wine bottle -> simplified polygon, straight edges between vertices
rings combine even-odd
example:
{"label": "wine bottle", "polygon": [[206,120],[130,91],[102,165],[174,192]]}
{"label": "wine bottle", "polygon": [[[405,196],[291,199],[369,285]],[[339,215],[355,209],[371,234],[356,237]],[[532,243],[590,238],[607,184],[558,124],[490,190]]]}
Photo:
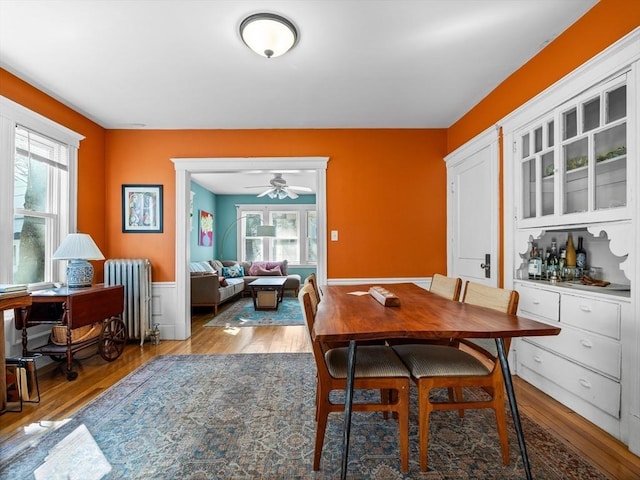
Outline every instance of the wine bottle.
{"label": "wine bottle", "polygon": [[585,269],[587,264],[587,256],[586,252],[583,247],[583,237],[578,237],[578,247],[576,250],[576,267],[583,269]]}
{"label": "wine bottle", "polygon": [[576,252],[571,233],[568,236],[566,248],[566,268],[576,268]]}

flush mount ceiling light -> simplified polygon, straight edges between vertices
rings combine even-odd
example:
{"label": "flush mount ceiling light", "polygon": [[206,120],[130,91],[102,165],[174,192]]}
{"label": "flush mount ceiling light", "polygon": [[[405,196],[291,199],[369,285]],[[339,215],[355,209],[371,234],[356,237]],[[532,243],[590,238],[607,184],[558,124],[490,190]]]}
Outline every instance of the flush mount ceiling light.
{"label": "flush mount ceiling light", "polygon": [[240,35],[246,45],[252,50],[260,55],[268,58],[277,57],[287,52],[296,44],[298,37],[298,33],[296,28],[292,22],[281,16],[269,13],[258,13],[245,18],[240,25]]}

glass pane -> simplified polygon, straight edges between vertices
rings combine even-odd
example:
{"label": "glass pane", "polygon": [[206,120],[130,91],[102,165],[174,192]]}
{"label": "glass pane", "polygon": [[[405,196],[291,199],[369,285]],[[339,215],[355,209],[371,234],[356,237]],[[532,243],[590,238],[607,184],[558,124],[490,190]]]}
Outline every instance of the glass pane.
{"label": "glass pane", "polygon": [[548,143],[547,147],[553,147],[554,145],[554,138],[555,134],[554,129],[554,121],[550,121],[547,125],[548,137]]}
{"label": "glass pane", "polygon": [[607,103],[606,124],[622,118],[626,117],[626,84],[612,91],[607,93]]}
{"label": "glass pane", "polygon": [[317,216],[315,211],[308,211],[307,214],[307,242],[306,246],[307,250],[307,262],[317,262]]}
{"label": "glass pane", "polygon": [[299,263],[299,251],[297,239],[284,239],[276,238],[273,242],[273,246],[271,258],[272,261],[279,261],[286,260],[290,263]]}
{"label": "glass pane", "polygon": [[530,152],[529,141],[529,134],[527,134],[522,136],[522,158],[526,158],[530,155],[529,150]]}
{"label": "glass pane", "polygon": [[48,176],[50,168],[46,163],[31,159],[27,156],[23,155],[16,151],[14,185],[14,208],[19,209],[25,209],[30,211],[47,212],[48,208],[47,202],[48,196]]}
{"label": "glass pane", "polygon": [[598,97],[584,104],[583,105],[583,132],[586,132],[598,127],[599,127],[600,123],[599,117],[600,113],[600,98]]}
{"label": "glass pane", "polygon": [[626,192],[627,188],[626,179],[627,175],[626,148],[626,124],[621,124],[594,135],[594,144],[596,160],[596,169],[595,208],[599,209],[620,207],[626,205]]}
{"label": "glass pane", "polygon": [[287,260],[294,263],[300,263],[299,245],[298,241],[299,235],[298,216],[298,212],[273,212],[271,215],[272,224],[276,226],[276,237],[271,244],[271,251],[270,260],[275,261]]}
{"label": "glass pane", "polygon": [[522,175],[523,179],[523,211],[522,218],[532,218],[536,216],[536,170],[535,159],[531,159],[524,162],[523,165]]}
{"label": "glass pane", "polygon": [[262,213],[249,213],[245,215],[245,236],[249,237],[253,237],[257,236],[257,227],[262,225]]}
{"label": "glass pane", "polygon": [[541,151],[543,147],[542,142],[542,127],[538,127],[534,132],[534,136],[535,150],[536,153]]}
{"label": "glass pane", "polygon": [[45,219],[39,217],[16,215],[14,217],[13,252],[13,283],[24,284],[42,282],[45,280],[45,250],[47,234]]}
{"label": "glass pane", "polygon": [[542,215],[554,215],[554,179],[555,175],[554,158],[554,152],[552,151],[542,155],[541,159],[542,163],[542,173],[543,173],[541,197],[542,201]]}
{"label": "glass pane", "polygon": [[575,107],[569,111],[563,114],[563,139],[571,138],[577,135],[577,111]]}
{"label": "glass pane", "polygon": [[588,199],[588,140],[586,137],[564,146],[563,150],[565,171],[564,178],[564,213],[571,213],[587,211],[588,207],[587,203]]}
{"label": "glass pane", "polygon": [[264,260],[263,249],[263,243],[262,239],[254,238],[246,238],[244,244],[245,250],[244,255],[245,260],[251,262]]}

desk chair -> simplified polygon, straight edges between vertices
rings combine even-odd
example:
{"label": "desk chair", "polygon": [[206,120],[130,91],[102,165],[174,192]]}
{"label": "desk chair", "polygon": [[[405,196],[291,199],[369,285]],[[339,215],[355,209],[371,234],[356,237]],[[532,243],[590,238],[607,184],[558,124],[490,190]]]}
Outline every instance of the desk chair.
{"label": "desk chair", "polygon": [[[381,390],[381,401],[353,402],[353,411],[372,411],[393,412],[398,415],[399,429],[399,444],[402,472],[408,472],[409,429],[409,399],[410,373],[390,347],[381,345],[359,346],[357,350],[354,385],[354,390]],[[311,339],[313,354],[317,369],[316,420],[316,432],[313,465],[313,470],[319,470],[320,462],[328,416],[332,412],[344,412],[344,404],[330,402],[330,393],[335,390],[345,391],[346,387],[348,348],[342,347],[325,350],[320,343]],[[307,284],[301,290],[298,296],[309,333],[313,331],[315,312],[312,303],[313,287]],[[389,402],[389,391],[394,391],[394,401]]]}
{"label": "desk chair", "polygon": [[[509,453],[505,413],[504,382],[494,340],[490,339],[467,340],[463,339],[456,345],[398,345],[393,348],[409,369],[418,387],[419,413],[420,463],[422,471],[427,471],[428,459],[429,416],[432,410],[458,410],[460,417],[464,416],[464,409],[492,408],[495,412],[504,465],[509,464]],[[467,282],[462,302],[481,306],[512,314],[516,313],[519,298],[518,292]],[[489,400],[464,400],[463,388],[480,387],[489,395]],[[436,388],[449,388],[449,401],[435,402],[429,398],[430,391]],[[505,339],[505,347],[508,353],[510,339]]]}

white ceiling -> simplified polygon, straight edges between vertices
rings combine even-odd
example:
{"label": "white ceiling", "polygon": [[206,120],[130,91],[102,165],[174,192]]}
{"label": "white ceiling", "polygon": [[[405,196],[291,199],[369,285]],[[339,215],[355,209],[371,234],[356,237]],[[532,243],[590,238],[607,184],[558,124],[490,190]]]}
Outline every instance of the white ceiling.
{"label": "white ceiling", "polygon": [[[305,128],[447,128],[595,4],[595,0],[127,0],[0,0],[0,65],[106,128],[200,129]],[[281,14],[291,20],[301,32],[297,46],[282,57],[266,59],[250,51],[239,38],[238,26],[247,15],[263,11]]]}

